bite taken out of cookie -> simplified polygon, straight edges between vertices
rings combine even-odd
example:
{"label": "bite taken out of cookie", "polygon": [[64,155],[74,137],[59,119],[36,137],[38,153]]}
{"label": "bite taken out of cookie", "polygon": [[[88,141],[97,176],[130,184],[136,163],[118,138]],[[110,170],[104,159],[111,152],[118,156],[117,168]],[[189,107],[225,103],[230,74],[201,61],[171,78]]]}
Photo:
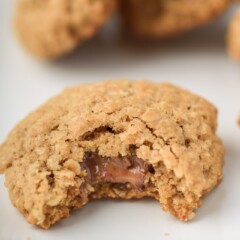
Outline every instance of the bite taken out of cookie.
{"label": "bite taken out of cookie", "polygon": [[114,0],[64,0],[18,0],[14,20],[15,30],[18,37],[23,46],[33,55],[39,58],[48,59],[53,59],[58,58],[70,52],[78,46],[82,42],[94,36],[98,31],[106,22],[112,14],[116,6],[116,1]]}
{"label": "bite taken out of cookie", "polygon": [[168,211],[182,221],[191,220],[195,215],[195,211],[201,204],[204,196],[220,183],[223,177],[222,172],[224,156],[223,144],[216,134],[217,124],[217,111],[215,107],[204,99],[178,87],[167,83],[156,83],[145,81],[114,80],[90,84],[80,85],[67,89],[57,96],[52,98],[20,122],[11,132],[4,143],[0,147],[0,172],[5,174],[5,185],[8,189],[10,198],[13,204],[25,217],[29,223],[34,224],[46,229],[56,222],[69,216],[71,210],[80,208],[91,200],[105,197],[125,199],[151,197],[159,201],[164,211]]}

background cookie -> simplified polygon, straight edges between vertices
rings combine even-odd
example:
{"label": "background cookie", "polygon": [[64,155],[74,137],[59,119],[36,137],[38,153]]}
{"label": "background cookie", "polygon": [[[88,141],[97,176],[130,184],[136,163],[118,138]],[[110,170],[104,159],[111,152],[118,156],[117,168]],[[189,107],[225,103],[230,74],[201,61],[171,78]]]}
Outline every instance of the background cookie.
{"label": "background cookie", "polygon": [[164,38],[176,35],[180,33],[185,32],[210,21],[225,11],[229,4],[229,0],[197,0],[193,1],[185,0],[121,0],[121,12],[125,26],[137,36],[145,38]]}
{"label": "background cookie", "polygon": [[240,11],[238,12],[237,12],[230,24],[229,26],[227,39],[228,51],[231,57],[239,61],[240,61]]}
{"label": "background cookie", "polygon": [[80,43],[84,40],[92,37],[107,20],[112,13],[115,7],[115,0],[71,0],[73,1],[65,0],[18,0],[18,3],[15,16],[15,25],[17,34],[22,43],[29,52],[41,58],[55,58],[63,55],[71,51]]}
{"label": "background cookie", "polygon": [[12,203],[21,211],[30,223],[46,228],[62,218],[67,217],[72,209],[79,208],[92,199],[104,197],[121,198],[140,198],[146,196],[153,197],[159,200],[164,210],[169,210],[172,214],[185,221],[190,220],[194,215],[194,210],[201,205],[202,197],[222,180],[223,150],[222,143],[215,134],[217,125],[217,110],[205,100],[186,91],[169,84],[161,84],[144,81],[133,82],[125,80],[119,80],[79,86],[67,89],[59,95],[53,98],[28,116],[12,131],[6,141],[0,147],[0,171],[5,173],[5,184],[8,189]]}

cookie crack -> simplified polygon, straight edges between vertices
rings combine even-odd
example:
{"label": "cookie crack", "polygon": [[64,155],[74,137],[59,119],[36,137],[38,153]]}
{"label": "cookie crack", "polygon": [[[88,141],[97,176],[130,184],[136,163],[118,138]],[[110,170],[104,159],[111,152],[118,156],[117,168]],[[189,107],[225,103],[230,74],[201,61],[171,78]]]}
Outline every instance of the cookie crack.
{"label": "cookie crack", "polygon": [[84,133],[80,140],[83,141],[91,141],[95,139],[101,137],[99,136],[105,133],[117,134],[121,133],[116,131],[111,127],[109,126],[102,126],[97,128],[96,127],[93,131],[89,131],[85,133]]}

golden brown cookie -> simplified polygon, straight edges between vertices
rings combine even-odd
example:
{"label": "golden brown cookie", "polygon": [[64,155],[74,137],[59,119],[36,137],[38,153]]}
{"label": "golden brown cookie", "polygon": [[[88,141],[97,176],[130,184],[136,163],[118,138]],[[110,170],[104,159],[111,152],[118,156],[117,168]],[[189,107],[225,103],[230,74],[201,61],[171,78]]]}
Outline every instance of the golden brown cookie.
{"label": "golden brown cookie", "polygon": [[231,22],[229,26],[227,39],[228,51],[230,56],[236,60],[240,61],[240,11],[238,11],[235,16]]}
{"label": "golden brown cookie", "polygon": [[171,37],[190,30],[206,23],[207,23],[218,16],[226,10],[229,5],[230,0],[193,0],[195,1],[187,0],[121,0],[121,14],[126,27],[130,29],[135,35],[144,38],[162,38]]}
{"label": "golden brown cookie", "polygon": [[80,208],[92,199],[106,197],[128,199],[132,198],[153,197],[161,203],[163,209],[169,211],[181,220],[187,221],[194,217],[194,211],[201,205],[204,195],[213,189],[222,179],[222,171],[224,152],[221,140],[216,136],[217,120],[217,110],[212,105],[202,98],[170,84],[139,81],[118,80],[82,85],[67,89],[59,95],[53,98],[28,116],[15,127],[6,140],[0,147],[0,172],[5,173],[5,184],[9,192],[11,200],[15,207],[20,210],[29,222],[44,228],[48,228],[53,224],[63,218],[68,217],[71,210]]}
{"label": "golden brown cookie", "polygon": [[17,35],[26,49],[32,54],[41,58],[57,58],[71,51],[83,41],[92,37],[107,20],[111,16],[116,4],[115,0],[37,0],[18,0],[17,10],[15,16],[15,23]]}

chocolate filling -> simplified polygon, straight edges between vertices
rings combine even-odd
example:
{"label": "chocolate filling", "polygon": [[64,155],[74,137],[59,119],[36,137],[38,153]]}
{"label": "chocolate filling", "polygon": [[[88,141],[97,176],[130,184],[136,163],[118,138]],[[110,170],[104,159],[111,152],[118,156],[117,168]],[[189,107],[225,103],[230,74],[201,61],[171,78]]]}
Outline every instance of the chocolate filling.
{"label": "chocolate filling", "polygon": [[87,152],[84,157],[83,163],[82,165],[86,170],[88,174],[88,179],[91,184],[104,183],[119,183],[124,184],[129,183],[133,186],[137,188],[143,188],[145,184],[144,183],[145,176],[148,171],[152,171],[150,167],[141,159],[135,156],[121,157],[104,157],[100,156],[96,153],[92,152]]}

